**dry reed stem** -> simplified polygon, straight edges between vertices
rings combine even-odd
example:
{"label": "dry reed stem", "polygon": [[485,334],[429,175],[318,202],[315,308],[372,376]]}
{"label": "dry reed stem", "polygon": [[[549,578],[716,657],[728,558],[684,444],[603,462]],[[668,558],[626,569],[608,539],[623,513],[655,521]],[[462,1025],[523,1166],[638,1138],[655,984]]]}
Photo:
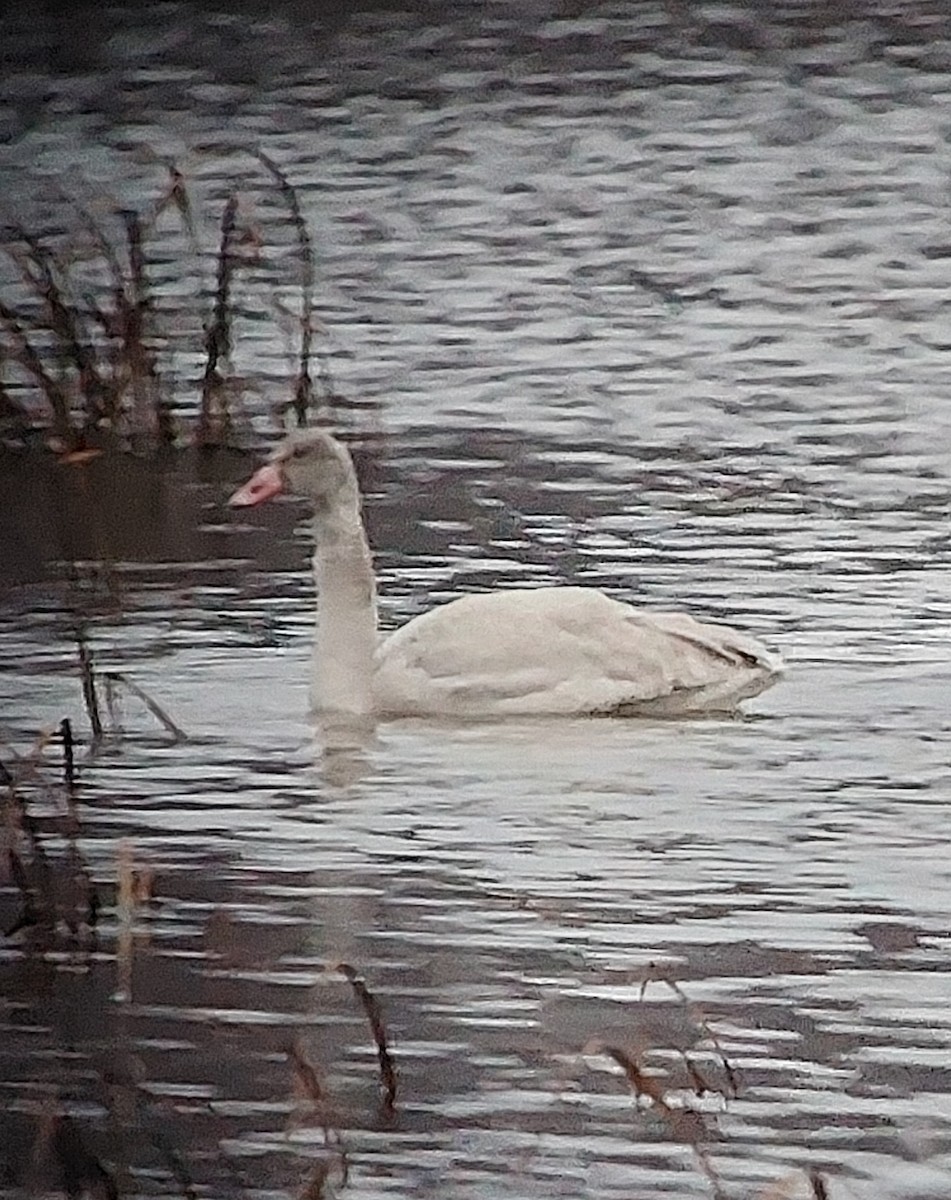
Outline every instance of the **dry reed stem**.
{"label": "dry reed stem", "polygon": [[360,1001],[369,1022],[377,1050],[384,1104],[389,1111],[395,1107],[398,1085],[397,1074],[388,1047],[386,1030],[379,1004],[355,969],[347,963],[337,963],[328,969],[341,973],[348,981]]}
{"label": "dry reed stem", "polygon": [[29,413],[25,406],[12,396],[3,378],[5,363],[11,360],[2,343],[0,343],[0,423],[11,422],[17,428],[22,428],[29,425],[30,419]]}
{"label": "dry reed stem", "polygon": [[[0,429],[5,425],[13,430],[22,432],[28,430],[31,425],[31,415],[27,408],[21,403],[13,398],[5,386],[2,379],[0,379]],[[2,348],[0,348],[0,372],[3,366],[2,357]]]}
{"label": "dry reed stem", "polygon": [[122,1002],[130,1002],[132,998],[133,959],[134,949],[134,926],[137,895],[133,846],[129,839],[121,839],[118,849],[117,874],[117,908],[118,930],[116,955],[117,969],[116,999]]}
{"label": "dry reed stem", "polygon": [[[699,1098],[712,1093],[720,1091],[711,1085],[702,1074],[697,1066],[691,1059],[685,1050],[680,1050],[680,1055],[695,1094]],[[735,1097],[735,1092],[731,1092],[731,1096]]]}
{"label": "dry reed stem", "polygon": [[76,784],[75,769],[74,742],[71,722],[67,717],[60,721],[59,730],[63,746],[64,764],[64,775],[65,783],[69,793],[73,792]]}
{"label": "dry reed stem", "polygon": [[88,208],[61,186],[54,183],[54,188],[57,194],[76,217],[108,267],[115,292],[124,291],[124,280],[122,266],[118,256],[109,240]]}
{"label": "dry reed stem", "polygon": [[72,363],[77,373],[81,392],[87,404],[87,424],[97,424],[103,421],[115,429],[121,410],[115,389],[108,386],[99,371],[94,353],[80,319],[78,308],[70,299],[65,289],[65,280],[58,280],[54,255],[44,244],[18,225],[15,230],[27,249],[27,255],[13,254],[14,261],[20,261],[22,277],[44,304],[49,328],[56,338],[60,349]]}
{"label": "dry reed stem", "polygon": [[720,1178],[703,1143],[709,1137],[710,1133],[700,1114],[692,1110],[673,1106],[668,1103],[662,1083],[656,1078],[646,1073],[632,1055],[622,1049],[605,1043],[598,1039],[594,1039],[583,1047],[582,1054],[601,1054],[610,1057],[623,1071],[629,1086],[636,1097],[646,1097],[651,1103],[651,1107],[662,1119],[674,1137],[689,1145],[701,1169],[710,1183],[716,1200],[722,1200],[724,1195]]}
{"label": "dry reed stem", "polygon": [[71,721],[64,717],[59,727],[64,749],[64,785],[66,805],[65,835],[68,847],[67,859],[72,869],[72,878],[79,888],[79,894],[76,898],[83,909],[82,918],[91,931],[97,925],[100,904],[99,897],[91,874],[79,850],[78,839],[82,829],[77,797],[77,781],[75,773],[74,746]]}
{"label": "dry reed stem", "polygon": [[[69,880],[59,879],[45,851],[39,824],[31,815],[26,799],[18,792],[16,778],[4,767],[0,774],[7,787],[4,820],[6,861],[9,873],[21,896],[21,911],[12,926],[5,931],[7,937],[27,927],[40,927],[50,931],[55,929],[58,920],[62,920],[74,936],[79,933],[79,919],[92,926],[98,911],[98,897],[75,842],[79,826],[75,806],[71,729],[67,720],[59,726],[66,754],[65,771],[66,813],[62,832],[69,845],[67,859],[72,869]],[[54,730],[48,729],[41,732],[28,756],[16,755],[19,780],[34,779],[45,787],[40,775],[39,758],[54,735]]]}
{"label": "dry reed stem", "polygon": [[[668,987],[681,1002],[689,1018],[713,1046],[719,1056],[729,1087],[729,1097],[736,1099],[740,1093],[739,1081],[717,1035],[704,1016],[701,1006],[691,1001],[677,981],[666,971],[661,971],[652,962],[651,969],[642,981],[639,996],[640,1002],[645,999],[648,982],[659,982]],[[704,1091],[717,1090],[710,1088],[686,1053],[682,1052],[684,1063],[694,1085]]]}
{"label": "dry reed stem", "polygon": [[177,211],[187,232],[197,246],[197,234],[193,217],[192,208],[185,181],[185,176],[174,163],[167,163],[168,181],[166,189],[155,206],[151,220],[153,226],[165,210],[171,206]]}
{"label": "dry reed stem", "polygon": [[230,424],[226,395],[225,382],[220,365],[230,357],[231,338],[230,295],[237,259],[234,249],[238,203],[237,197],[233,195],[228,198],[222,215],[217,264],[216,288],[212,316],[205,333],[206,364],[202,382],[201,402],[197,438],[199,445],[208,445],[213,439],[217,441]]}
{"label": "dry reed stem", "polygon": [[[97,299],[84,293],[82,307],[70,294],[69,267],[72,261],[63,251],[58,258],[37,238],[13,221],[8,225],[19,244],[5,248],[27,288],[40,304],[42,318],[26,319],[7,307],[0,314],[13,347],[12,357],[43,392],[52,412],[55,435],[74,446],[88,429],[113,435],[144,436],[165,445],[174,441],[173,413],[162,392],[155,356],[145,337],[150,310],[142,220],[134,211],[116,210],[126,229],[126,268],[114,247],[88,209],[59,189],[110,275],[112,308],[104,307]],[[53,337],[53,354],[75,372],[83,407],[78,427],[74,426],[70,382],[54,379],[31,343],[27,329]],[[102,336],[94,339],[91,321]]]}
{"label": "dry reed stem", "polygon": [[[13,924],[4,933],[8,937],[25,928],[40,927],[52,932],[56,923],[56,891],[53,871],[45,851],[38,824],[31,815],[25,800],[18,790],[16,777],[4,768],[3,775],[7,790],[4,825],[7,839],[6,854],[9,873],[20,894],[22,911]],[[17,756],[18,762],[23,764],[22,778],[36,776],[39,772],[37,759],[52,735],[52,731],[43,731],[29,756]],[[28,870],[20,846],[21,841],[28,849],[30,869]]]}
{"label": "dry reed stem", "polygon": [[315,1069],[307,1059],[299,1043],[294,1043],[288,1047],[287,1052],[288,1057],[294,1070],[295,1080],[302,1095],[311,1101],[315,1108],[323,1114],[326,1101],[325,1093]]}
{"label": "dry reed stem", "polygon": [[297,377],[295,381],[293,405],[298,426],[302,427],[307,424],[308,413],[313,403],[313,389],[310,371],[314,326],[313,313],[313,297],[315,277],[313,242],[301,208],[297,192],[281,168],[266,154],[258,148],[256,156],[274,178],[287,204],[296,233],[301,265],[301,308],[299,316],[300,346]]}
{"label": "dry reed stem", "polygon": [[[88,296],[86,302],[107,337],[120,341],[120,361],[124,362],[133,397],[132,434],[151,433],[162,444],[171,444],[175,435],[171,409],[163,395],[154,353],[146,342],[147,328],[152,309],[146,269],[144,226],[139,214],[132,210],[115,208],[125,230],[129,279],[113,246],[89,211],[74,198],[61,191],[65,200],[91,239],[111,275],[114,311],[106,314]],[[175,178],[181,181],[181,176],[175,173],[172,185],[161,201],[159,211],[178,190]],[[193,235],[194,231],[186,196],[187,226]]]}
{"label": "dry reed stem", "polygon": [[[120,684],[126,688],[141,701],[166,730],[171,733],[176,742],[187,741],[187,735],[174,721],[156,701],[150,697],[146,691],[120,672],[111,671],[103,673],[103,678],[107,680],[111,685]],[[110,697],[110,706],[114,705],[114,697]]]}
{"label": "dry reed stem", "polygon": [[93,657],[85,641],[84,634],[77,633],[81,686],[84,703],[92,734],[93,749],[102,741],[104,733],[98,697]]}
{"label": "dry reed stem", "polygon": [[9,874],[20,895],[20,912],[11,925],[3,930],[3,938],[8,939],[25,929],[41,926],[50,928],[53,923],[45,912],[38,910],[25,868],[16,850],[8,845],[6,855]]}
{"label": "dry reed stem", "polygon": [[146,263],[142,223],[137,212],[124,209],[120,214],[125,228],[130,275],[131,301],[126,297],[124,287],[118,291],[117,297],[121,310],[122,346],[132,390],[134,432],[150,432],[160,444],[169,445],[174,441],[175,432],[170,408],[162,395],[155,357],[145,340],[152,307],[146,272]]}
{"label": "dry reed stem", "polygon": [[27,374],[34,379],[47,399],[53,418],[53,433],[67,445],[73,442],[75,435],[72,427],[69,398],[65,388],[47,372],[42,361],[25,332],[20,315],[0,300],[0,318],[13,341],[15,359]]}
{"label": "dry reed stem", "polygon": [[310,1101],[319,1122],[324,1138],[325,1145],[335,1147],[345,1185],[349,1178],[349,1160],[342,1137],[331,1121],[330,1104],[325,1090],[322,1085],[317,1071],[307,1058],[299,1042],[291,1045],[287,1048],[287,1054],[294,1071],[295,1089],[300,1096]]}
{"label": "dry reed stem", "polygon": [[103,678],[106,711],[108,715],[110,732],[114,735],[122,735],[122,730],[118,704],[118,696],[119,690],[116,681],[107,673]]}
{"label": "dry reed stem", "polygon": [[[200,262],[201,254],[185,178],[173,163],[167,163],[168,183],[145,220],[136,211],[114,207],[125,229],[125,255],[120,252],[89,209],[59,188],[59,192],[90,241],[56,253],[14,220],[7,223],[16,244],[0,247],[14,263],[35,304],[36,314],[28,316],[0,303],[0,363],[13,363],[45,400],[53,433],[67,449],[81,448],[87,435],[172,444],[176,434],[173,410],[162,387],[153,339],[148,334],[155,315],[148,281],[146,239],[164,212],[173,207],[179,215]],[[224,366],[231,356],[234,313],[232,294],[236,271],[252,235],[237,228],[238,198],[231,195],[222,214],[212,315],[205,326],[205,356],[196,440],[199,447],[223,441],[233,432],[235,389]],[[257,150],[255,156],[276,183],[290,213],[300,258],[300,310],[296,317],[300,340],[292,403],[298,425],[305,425],[314,403],[314,359],[321,385],[332,398],[333,382],[322,356],[314,351],[314,333],[321,328],[313,312],[315,278],[314,247],[298,194],[281,167],[265,153]],[[110,279],[103,290],[111,304],[76,285],[75,261],[97,255]],[[14,400],[0,379],[0,419],[29,425],[31,407]]]}

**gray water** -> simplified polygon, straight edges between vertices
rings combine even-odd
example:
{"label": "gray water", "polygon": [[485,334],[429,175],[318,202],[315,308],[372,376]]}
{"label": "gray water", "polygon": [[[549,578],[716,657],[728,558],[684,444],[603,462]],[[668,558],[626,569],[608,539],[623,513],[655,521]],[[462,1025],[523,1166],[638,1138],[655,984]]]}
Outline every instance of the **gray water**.
{"label": "gray water", "polygon": [[[777,5],[539,4],[367,9],[330,21],[300,4],[234,13],[177,4],[85,10],[44,25],[20,7],[1,16],[0,193],[31,228],[68,227],[56,190],[146,205],[163,186],[157,159],[173,158],[192,187],[206,256],[200,280],[182,277],[182,231],[168,218],[152,268],[162,312],[179,330],[162,359],[182,416],[194,411],[202,322],[222,198],[236,186],[270,253],[244,276],[235,369],[245,376],[254,443],[269,444],[294,371],[274,298],[294,302],[293,230],[248,146],[263,147],[296,182],[317,242],[322,351],[341,397],[335,416],[357,452],[387,628],[461,592],[530,583],[587,583],[638,604],[680,608],[747,628],[789,658],[790,676],[737,720],[387,725],[370,744],[321,753],[306,711],[312,600],[305,510],[291,502],[237,516],[222,504],[252,456],[65,468],[22,448],[0,459],[3,607],[0,616],[0,721],[8,766],[65,716],[89,743],[76,662],[79,631],[102,671],[123,671],[189,735],[179,742],[127,691],[118,731],[80,764],[79,831],[67,836],[58,747],[51,741],[23,784],[57,872],[76,854],[104,902],[96,935],[13,936],[0,952],[6,1192],[50,1183],[31,1144],[52,1110],[69,1114],[85,1149],[134,1194],[299,1195],[326,1162],[338,1195],[807,1197],[817,1169],[831,1198],[946,1197],[951,1189],[949,749],[948,525],[951,431],[948,306],[951,19],[940,4]],[[382,1011],[400,1079],[395,1111],[381,1107],[375,1044],[340,961],[361,972]],[[620,1048],[654,1073],[670,1105],[699,1113],[696,1136],[635,1097],[602,1045]],[[113,890],[123,854],[151,881],[124,950]],[[294,1089],[293,1043],[321,1073],[330,1131]],[[21,909],[9,871],[0,901],[5,929]],[[681,1051],[711,1087],[700,1097]]]}

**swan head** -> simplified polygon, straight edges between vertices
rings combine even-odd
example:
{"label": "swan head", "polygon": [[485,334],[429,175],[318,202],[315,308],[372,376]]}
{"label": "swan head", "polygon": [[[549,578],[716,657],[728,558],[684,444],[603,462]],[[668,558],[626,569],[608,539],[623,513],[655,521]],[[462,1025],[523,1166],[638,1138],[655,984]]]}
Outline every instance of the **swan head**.
{"label": "swan head", "polygon": [[325,430],[313,429],[292,434],[280,444],[265,464],[228,500],[231,506],[240,507],[256,505],[282,493],[304,497],[313,503],[318,515],[359,499],[358,485],[351,457],[346,447]]}

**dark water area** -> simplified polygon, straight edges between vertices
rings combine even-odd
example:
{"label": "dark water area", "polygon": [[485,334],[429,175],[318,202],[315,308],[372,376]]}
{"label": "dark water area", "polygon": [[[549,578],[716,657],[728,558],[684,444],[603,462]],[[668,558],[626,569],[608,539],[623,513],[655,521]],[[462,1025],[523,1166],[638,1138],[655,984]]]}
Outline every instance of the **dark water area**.
{"label": "dark water area", "polygon": [[[949,336],[951,17],[944,4],[460,4],[326,6],[300,3],[5,6],[0,14],[0,224],[76,240],[76,198],[110,231],[116,207],[149,208],[174,161],[192,195],[197,246],[171,212],[155,225],[147,265],[163,330],[158,363],[182,429],[195,419],[221,209],[234,190],[265,251],[238,273],[233,370],[247,419],[240,448],[61,461],[36,438],[6,437],[0,456],[0,758],[16,785],[6,796],[0,914],[0,1192],[178,1196],[726,1197],[920,1200],[951,1195],[951,867],[949,863],[951,343]],[[291,395],[300,274],[293,222],[253,149],[264,150],[293,181],[315,240],[320,352],[361,477],[386,629],[465,591],[577,582],[647,606],[680,608],[750,630],[789,659],[789,677],[732,721],[393,722],[365,742],[321,748],[307,710],[313,602],[306,509],[292,500],[238,514],[224,500],[278,433],[274,409]],[[388,1107],[368,1011],[339,964],[353,966],[380,1008],[399,1083]],[[93,754],[79,651],[92,656],[106,736]],[[68,717],[78,737],[75,791],[66,788],[58,725]],[[9,361],[0,370],[14,399],[38,403]],[[0,298],[18,297],[16,269],[3,259]]]}

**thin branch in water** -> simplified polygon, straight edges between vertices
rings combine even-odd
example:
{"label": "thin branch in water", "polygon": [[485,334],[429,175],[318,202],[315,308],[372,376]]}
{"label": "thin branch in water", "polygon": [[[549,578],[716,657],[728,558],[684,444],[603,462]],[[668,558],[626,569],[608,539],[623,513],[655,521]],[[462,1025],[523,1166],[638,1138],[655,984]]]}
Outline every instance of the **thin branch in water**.
{"label": "thin branch in water", "polygon": [[66,786],[71,792],[76,786],[75,771],[74,742],[71,721],[65,717],[60,723],[60,733],[63,745],[64,763],[64,773]]}
{"label": "thin branch in water", "polygon": [[84,702],[92,733],[93,747],[97,746],[102,740],[104,734],[97,692],[93,659],[92,655],[85,642],[83,634],[79,634],[78,649],[82,691]]}
{"label": "thin branch in water", "polygon": [[197,252],[199,248],[197,233],[193,216],[191,201],[187,189],[184,175],[172,161],[166,164],[168,172],[168,185],[155,206],[150,225],[154,225],[163,212],[170,207],[174,207],[178,213],[194,248]]}
{"label": "thin branch in water", "polygon": [[163,396],[154,355],[146,340],[152,306],[148,283],[142,221],[134,210],[122,210],[119,214],[124,224],[128,251],[132,299],[129,303],[122,292],[122,344],[133,392],[133,432],[153,431],[160,444],[169,445],[174,441],[174,428],[170,407]]}
{"label": "thin branch in water", "polygon": [[117,980],[116,997],[123,1002],[130,1002],[132,998],[132,982],[134,939],[134,922],[136,907],[136,886],[132,843],[124,838],[118,847],[117,884],[117,907],[118,929],[116,952]]}
{"label": "thin branch in water", "polygon": [[[73,910],[79,913],[79,920],[93,930],[97,922],[100,903],[95,884],[81,853],[79,842],[82,829],[77,793],[77,782],[75,768],[75,748],[71,721],[64,717],[59,727],[63,743],[65,764],[64,768],[67,812],[63,830],[67,844],[66,860],[71,868],[73,886],[70,890],[73,901]],[[71,928],[76,924],[71,920]]]}
{"label": "thin branch in water", "polygon": [[[56,728],[42,731],[29,755],[16,756],[18,765],[16,777],[3,770],[8,790],[5,805],[7,860],[10,876],[16,884],[22,899],[21,915],[7,935],[27,926],[38,925],[52,931],[61,920],[75,937],[84,923],[92,926],[99,910],[93,882],[79,850],[78,837],[81,831],[76,797],[75,750],[70,720],[64,719]],[[65,856],[54,865],[47,856],[41,831],[49,821],[47,817],[42,824],[32,816],[26,799],[17,786],[18,782],[27,780],[45,790],[54,791],[42,776],[40,758],[45,748],[58,732],[63,742],[66,810],[57,823],[56,833],[66,841]]]}
{"label": "thin branch in water", "polygon": [[722,1200],[724,1194],[720,1178],[703,1143],[710,1135],[701,1115],[693,1110],[674,1106],[669,1103],[660,1080],[644,1071],[633,1056],[623,1049],[603,1043],[598,1039],[594,1039],[583,1048],[582,1054],[602,1054],[611,1058],[623,1071],[629,1086],[636,1097],[645,1097],[650,1100],[652,1109],[662,1118],[674,1137],[690,1146],[701,1169],[710,1183],[716,1200]]}
{"label": "thin branch in water", "polygon": [[27,257],[21,265],[21,274],[42,300],[49,320],[49,328],[57,340],[60,349],[71,362],[77,373],[81,392],[87,404],[86,424],[92,426],[105,419],[114,429],[122,413],[115,389],[108,386],[98,370],[95,353],[89,344],[76,305],[71,302],[53,268],[54,256],[46,246],[22,227],[15,225],[15,231],[27,249]]}
{"label": "thin branch in water", "polygon": [[46,398],[52,414],[54,434],[67,446],[75,444],[77,434],[72,425],[69,400],[66,390],[61,383],[46,371],[42,360],[28,337],[19,314],[0,300],[0,317],[13,342],[13,356],[25,372],[36,382]]}
{"label": "thin branch in water", "polygon": [[384,1093],[384,1104],[388,1110],[394,1109],[397,1093],[397,1074],[388,1047],[386,1030],[379,1004],[355,969],[347,963],[339,963],[330,968],[341,973],[347,979],[362,1005],[368,1019],[377,1048],[381,1080]]}
{"label": "thin branch in water", "polygon": [[326,1099],[324,1091],[318,1076],[316,1070],[306,1058],[299,1044],[295,1043],[287,1047],[287,1054],[293,1068],[296,1080],[302,1092],[317,1108],[322,1110]]}
{"label": "thin branch in water", "polygon": [[[4,768],[7,790],[5,821],[7,828],[7,861],[10,874],[21,896],[21,915],[5,932],[7,937],[25,927],[42,926],[51,931],[55,926],[56,894],[53,870],[47,857],[38,826],[17,786],[17,779]],[[19,760],[26,765],[22,777],[36,775],[38,771],[36,759],[52,733],[45,730],[30,756]],[[17,848],[22,839],[28,848],[30,866],[29,870]]]}
{"label": "thin branch in water", "polygon": [[305,427],[313,399],[313,389],[310,368],[314,327],[313,312],[313,298],[315,275],[313,244],[309,229],[301,208],[297,192],[282,169],[264,151],[256,150],[256,156],[274,178],[287,204],[296,231],[301,267],[301,307],[299,322],[301,339],[298,370],[294,392],[293,405],[298,426]]}
{"label": "thin branch in water", "polygon": [[123,674],[119,672],[112,671],[104,673],[104,678],[113,684],[120,683],[141,701],[156,718],[173,736],[176,741],[187,741],[187,735],[172,719],[157,702],[150,697],[146,691]]}
{"label": "thin branch in water", "polygon": [[103,678],[104,691],[106,710],[108,716],[110,733],[121,737],[123,732],[119,707],[119,689],[116,681],[111,674],[105,674]]}
{"label": "thin branch in water", "polygon": [[[649,970],[642,981],[639,996],[640,1001],[644,1000],[648,983],[659,982],[668,987],[681,1002],[689,1017],[715,1049],[718,1055],[729,1085],[731,1098],[737,1098],[740,1093],[739,1081],[716,1033],[709,1024],[699,1006],[692,1002],[682,988],[667,970],[658,968],[657,964],[651,963]],[[699,1081],[702,1090],[710,1090],[699,1075],[695,1078],[696,1069],[684,1053],[685,1064],[695,1084]]]}
{"label": "thin branch in water", "polygon": [[206,364],[202,382],[201,404],[197,437],[199,445],[208,445],[214,433],[216,441],[227,427],[229,418],[221,364],[229,358],[231,345],[230,320],[230,295],[237,258],[234,251],[238,205],[237,197],[233,195],[228,198],[222,217],[217,264],[217,279],[212,317],[206,328],[205,337]]}
{"label": "thin branch in water", "polygon": [[286,1050],[294,1071],[295,1081],[299,1092],[310,1101],[318,1118],[326,1145],[334,1147],[338,1155],[344,1184],[349,1180],[349,1162],[347,1152],[340,1134],[331,1121],[329,1101],[316,1070],[306,1057],[303,1050],[299,1044],[293,1044]]}

